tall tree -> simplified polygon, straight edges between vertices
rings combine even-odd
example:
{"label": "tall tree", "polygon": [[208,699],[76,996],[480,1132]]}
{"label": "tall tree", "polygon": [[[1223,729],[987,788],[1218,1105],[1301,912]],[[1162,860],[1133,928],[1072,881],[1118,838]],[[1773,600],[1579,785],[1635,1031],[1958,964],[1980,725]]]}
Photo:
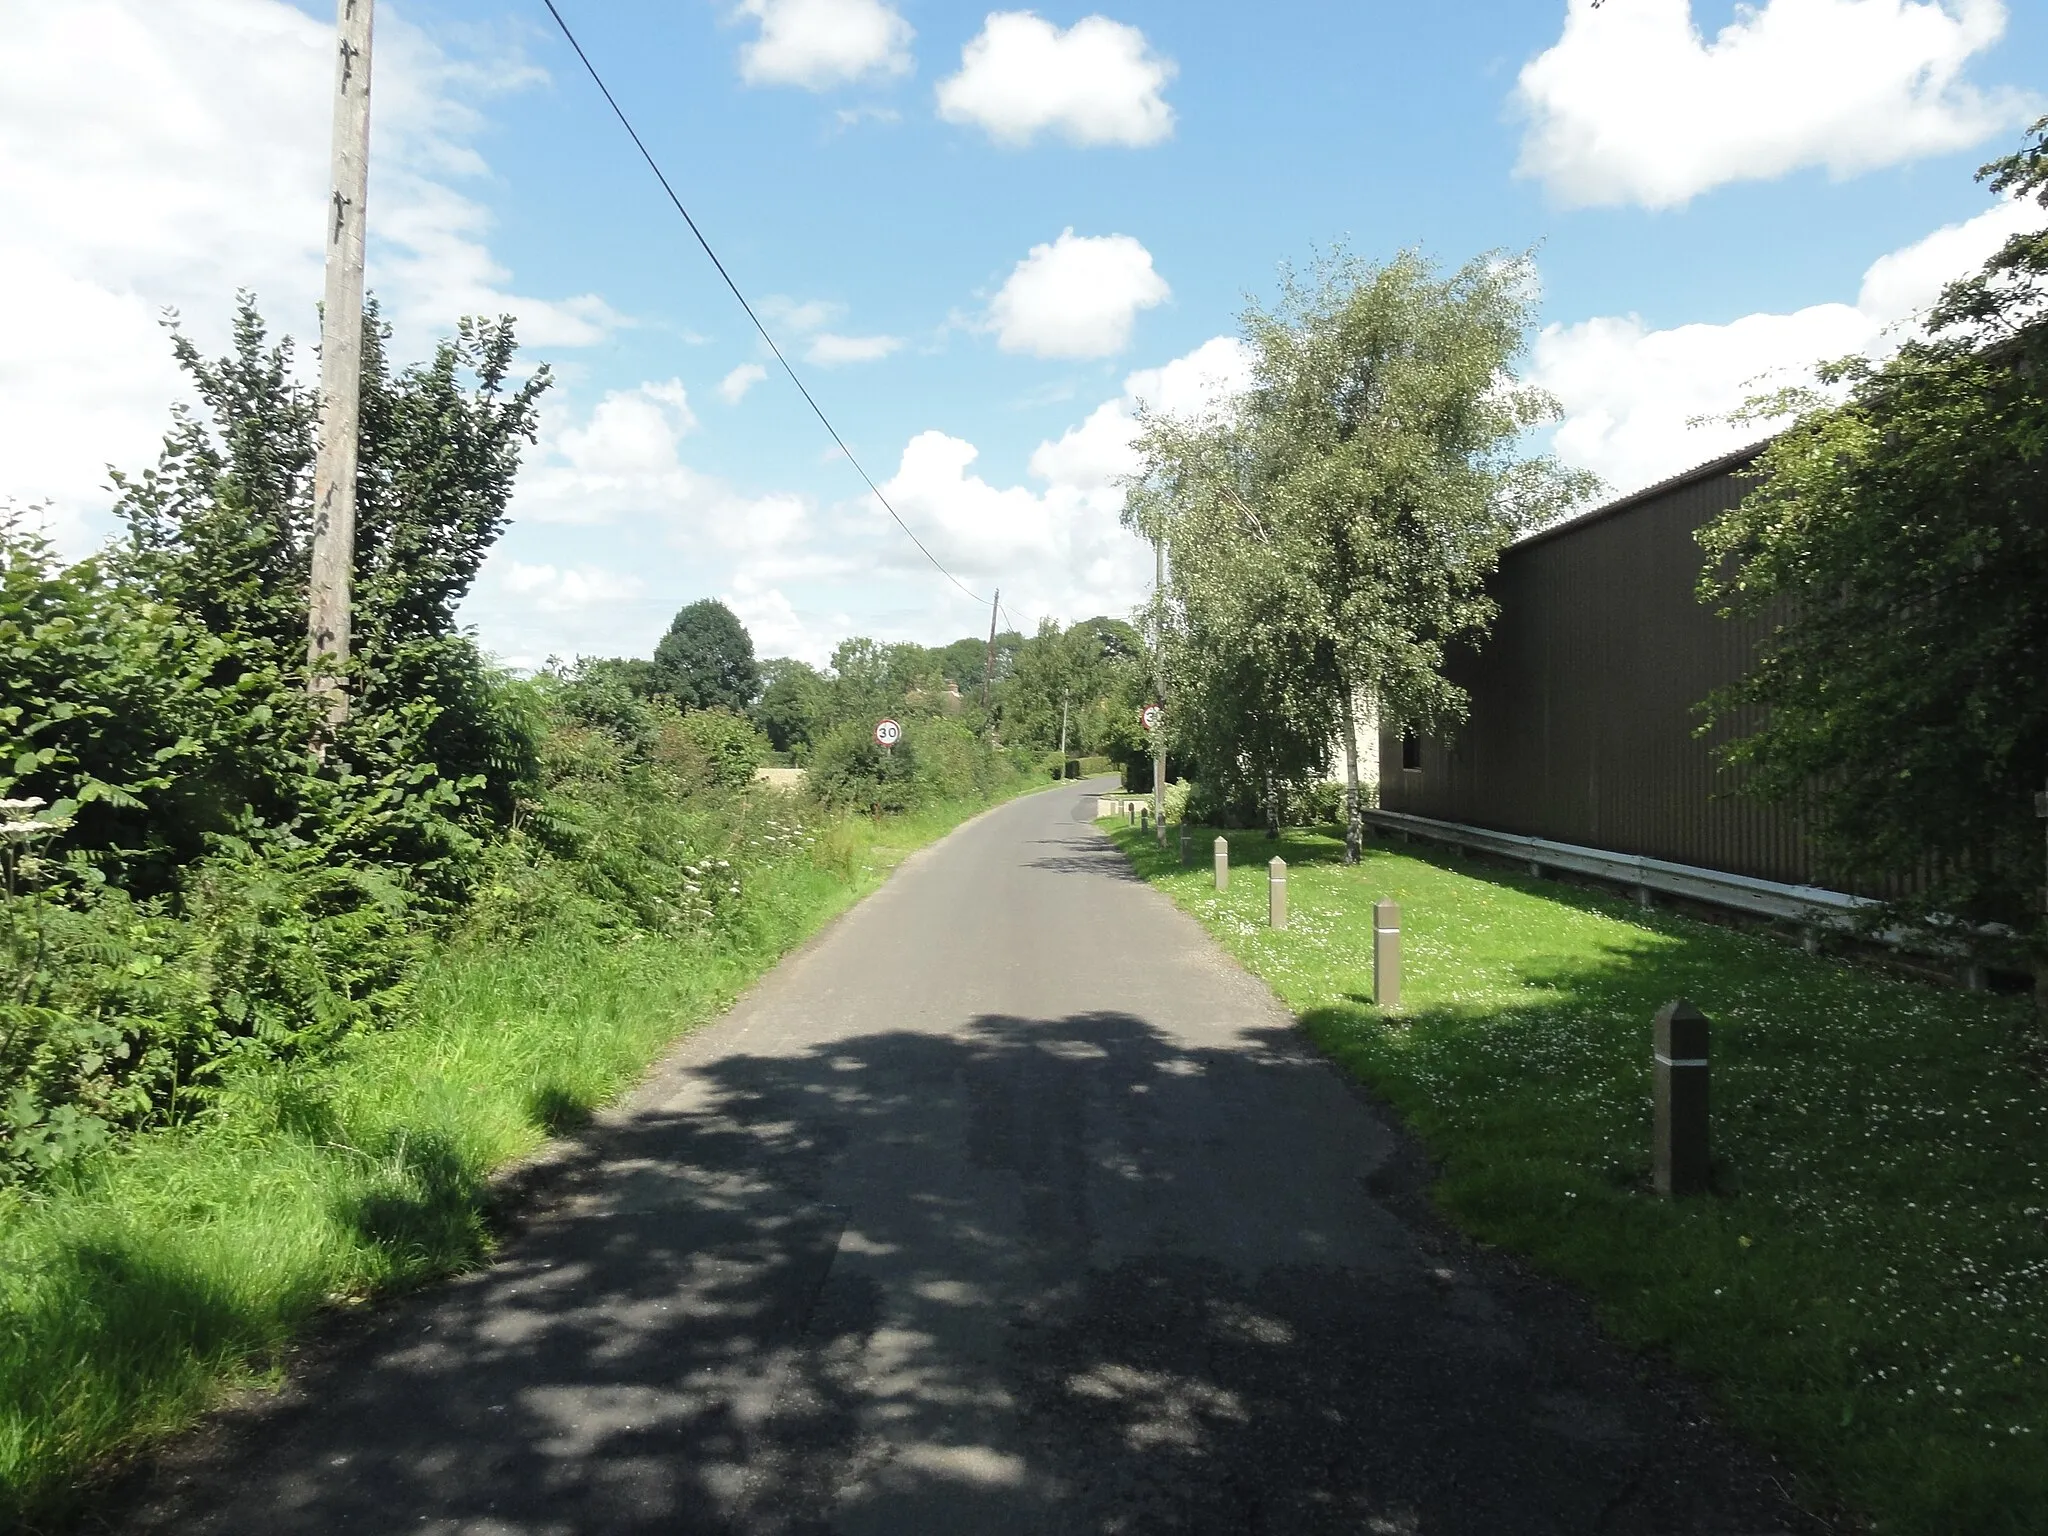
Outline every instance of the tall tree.
{"label": "tall tree", "polygon": [[[1357,700],[1374,699],[1383,726],[1439,732],[1462,718],[1466,698],[1441,670],[1448,646],[1483,633],[1495,612],[1483,584],[1515,533],[1554,518],[1593,492],[1597,482],[1521,449],[1526,432],[1555,418],[1556,402],[1513,374],[1534,319],[1535,274],[1529,259],[1488,252],[1446,276],[1418,251],[1378,264],[1337,252],[1302,275],[1287,273],[1277,305],[1250,307],[1241,323],[1253,356],[1253,386],[1231,409],[1193,425],[1148,417],[1139,443],[1145,466],[1125,515],[1143,534],[1167,539],[1173,565],[1208,572],[1208,579],[1177,590],[1176,601],[1221,604],[1235,613],[1217,631],[1262,621],[1287,636],[1266,654],[1289,657],[1291,687],[1318,691],[1337,717],[1346,759],[1346,861],[1357,861],[1363,842]],[[1219,558],[1218,533],[1229,534],[1230,559]]]}
{"label": "tall tree", "polygon": [[750,635],[729,608],[717,599],[704,599],[680,609],[654,652],[653,663],[657,686],[685,709],[725,708],[738,714],[746,711],[759,693],[760,676]]}
{"label": "tall tree", "polygon": [[[2042,907],[2043,833],[2032,803],[2048,774],[2048,356],[2048,230],[2015,235],[1977,274],[1948,288],[1927,319],[1927,332],[1880,365],[1855,357],[1821,369],[1822,382],[1848,386],[1839,404],[1796,394],[1759,403],[1759,414],[1801,407],[1795,423],[1763,451],[1757,489],[1700,535],[1710,557],[1701,595],[1731,611],[1780,616],[1748,676],[1709,705],[1717,722],[1746,732],[1728,751],[1757,794],[1798,805],[1825,864],[1841,882],[1908,883],[1891,913],[1947,916],[2020,934],[2048,1011],[2048,915]],[[1997,190],[2048,202],[2048,119],[2042,119],[2020,150],[1979,172]]]}
{"label": "tall tree", "polygon": [[778,752],[807,752],[824,729],[828,681],[817,669],[799,660],[779,657],[767,660],[761,665],[762,691],[752,716]]}

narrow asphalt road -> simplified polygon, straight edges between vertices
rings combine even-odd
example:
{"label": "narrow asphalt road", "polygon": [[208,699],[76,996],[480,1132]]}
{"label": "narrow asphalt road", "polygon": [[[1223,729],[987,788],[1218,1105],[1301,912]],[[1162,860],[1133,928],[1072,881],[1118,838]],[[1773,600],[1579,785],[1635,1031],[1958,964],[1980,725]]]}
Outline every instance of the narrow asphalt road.
{"label": "narrow asphalt road", "polygon": [[167,1461],[122,1522],[131,1529],[183,1532],[746,1533],[1529,1532],[1767,1532],[1800,1528],[1761,1465],[1696,1420],[1685,1398],[1600,1341],[1572,1299],[1450,1239],[1420,1211],[1416,1159],[1382,1117],[1303,1042],[1270,994],[1128,868],[1088,821],[1093,801],[1063,789],[1001,807],[905,865],[890,883],[670,1057],[621,1109],[604,1117],[497,1264],[398,1307],[315,1362],[287,1395]]}

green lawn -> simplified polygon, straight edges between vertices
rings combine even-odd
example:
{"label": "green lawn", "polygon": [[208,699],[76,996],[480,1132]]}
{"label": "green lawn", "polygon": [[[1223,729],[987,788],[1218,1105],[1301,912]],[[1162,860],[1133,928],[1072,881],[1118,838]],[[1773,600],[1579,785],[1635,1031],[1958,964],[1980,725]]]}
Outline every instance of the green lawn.
{"label": "green lawn", "polygon": [[[1290,867],[1291,928],[1267,929],[1265,863],[1276,849],[1261,833],[1232,833],[1233,882],[1226,896],[1213,892],[1209,831],[1190,830],[1190,867],[1119,821],[1103,823],[1144,875],[1200,920],[1294,1009],[1324,1048],[1394,1106],[1438,1161],[1438,1204],[1476,1238],[1514,1249],[1594,1297],[1611,1332],[1710,1383],[1730,1420],[1801,1468],[1816,1501],[1846,1503],[1887,1533],[2048,1532],[2048,1088],[2015,1064],[2025,1003],[1892,979],[1777,942],[1430,851],[1372,847],[1360,867],[1344,869],[1336,839],[1291,833],[1278,846]],[[1652,1015],[1673,996],[1691,998],[1712,1020],[1716,1195],[1672,1204],[1648,1194]],[[1371,902],[1389,895],[1403,904],[1404,1007],[1386,1015],[1370,1004]]]}
{"label": "green lawn", "polygon": [[0,1530],[63,1517],[87,1497],[91,1470],[192,1419],[228,1389],[274,1378],[282,1347],[320,1310],[426,1282],[479,1262],[491,1249],[488,1175],[616,1095],[680,1034],[714,1016],[782,955],[878,883],[897,862],[982,808],[977,803],[880,821],[850,817],[825,829],[817,857],[774,865],[751,892],[742,939],[720,946],[648,939],[610,947],[590,942],[448,951],[422,976],[418,1025],[357,1038],[310,1068],[252,1076],[200,1122],[145,1135],[44,1193],[0,1190]]}

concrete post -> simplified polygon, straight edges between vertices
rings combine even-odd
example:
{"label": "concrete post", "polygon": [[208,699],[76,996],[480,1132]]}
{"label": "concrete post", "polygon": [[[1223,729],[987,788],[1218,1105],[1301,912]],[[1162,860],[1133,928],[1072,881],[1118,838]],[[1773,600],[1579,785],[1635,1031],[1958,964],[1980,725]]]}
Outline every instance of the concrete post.
{"label": "concrete post", "polygon": [[1655,1016],[1653,1049],[1654,1081],[1653,1175],[1656,1192],[1667,1197],[1704,1193],[1709,1187],[1709,1020],[1692,1005],[1681,998],[1668,1004]]}
{"label": "concrete post", "polygon": [[1382,899],[1375,904],[1373,946],[1373,994],[1375,1005],[1384,1008],[1399,1007],[1401,984],[1400,947],[1400,911],[1398,903],[1390,899]]}
{"label": "concrete post", "polygon": [[1285,860],[1276,856],[1269,862],[1269,926],[1275,930],[1284,930],[1288,925],[1287,867]]}
{"label": "concrete post", "polygon": [[1226,837],[1218,836],[1214,843],[1214,879],[1215,889],[1219,892],[1227,891],[1229,880],[1229,848]]}
{"label": "concrete post", "polygon": [[1148,805],[1140,808],[1139,816],[1141,830],[1147,832],[1151,831],[1151,809]]}

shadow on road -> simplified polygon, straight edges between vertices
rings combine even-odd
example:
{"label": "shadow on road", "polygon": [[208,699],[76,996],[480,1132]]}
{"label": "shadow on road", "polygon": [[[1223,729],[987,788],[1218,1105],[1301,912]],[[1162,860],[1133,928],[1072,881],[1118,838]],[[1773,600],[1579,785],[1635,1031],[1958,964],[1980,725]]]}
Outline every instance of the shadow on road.
{"label": "shadow on road", "polygon": [[506,1532],[1639,1532],[1729,1528],[1696,1518],[1741,1507],[1754,1531],[1776,1528],[1765,1505],[1718,1482],[1711,1463],[1687,1485],[1644,1469],[1693,1445],[1693,1428],[1614,1369],[1510,1317],[1470,1278],[1422,1261],[1353,1176],[1332,1200],[1290,1149],[1284,1116],[1319,1063],[1286,1031],[1245,1031],[1232,1049],[1190,1050],[1128,1013],[1047,1019],[983,1016],[958,1033],[875,1032],[789,1055],[732,1054],[699,1065],[669,1104],[590,1132],[591,1160],[492,1269],[409,1305],[357,1342],[141,1524],[144,1529],[294,1532],[419,1529]]}

